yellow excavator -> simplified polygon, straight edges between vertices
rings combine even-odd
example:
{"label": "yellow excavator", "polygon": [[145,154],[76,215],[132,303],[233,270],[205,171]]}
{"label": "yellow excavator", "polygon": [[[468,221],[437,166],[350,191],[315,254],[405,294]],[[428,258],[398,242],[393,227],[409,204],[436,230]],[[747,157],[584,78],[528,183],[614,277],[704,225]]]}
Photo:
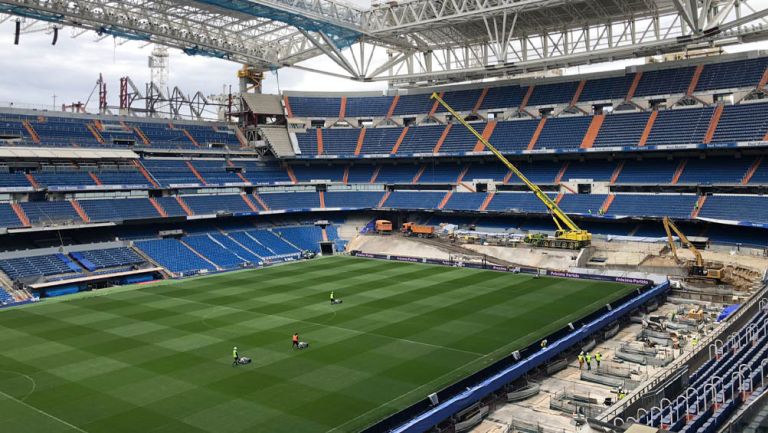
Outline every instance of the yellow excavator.
{"label": "yellow excavator", "polygon": [[440,96],[436,91],[430,97],[436,100],[458,121],[465,127],[489,150],[522,181],[547,208],[555,223],[557,229],[554,237],[539,233],[526,235],[523,241],[534,246],[571,249],[579,249],[590,245],[592,236],[589,232],[580,228],[559,208],[557,204],[536,185],[532,182],[499,151],[459,114],[454,111]]}
{"label": "yellow excavator", "polygon": [[677,246],[673,238],[673,232],[677,235],[680,240],[682,246],[688,248],[695,257],[694,262],[690,264],[689,274],[691,278],[701,280],[707,280],[713,282],[720,282],[723,278],[723,269],[711,268],[707,267],[699,250],[694,245],[680,230],[669,217],[663,217],[663,223],[666,233],[669,247],[678,263],[684,262],[677,256]]}

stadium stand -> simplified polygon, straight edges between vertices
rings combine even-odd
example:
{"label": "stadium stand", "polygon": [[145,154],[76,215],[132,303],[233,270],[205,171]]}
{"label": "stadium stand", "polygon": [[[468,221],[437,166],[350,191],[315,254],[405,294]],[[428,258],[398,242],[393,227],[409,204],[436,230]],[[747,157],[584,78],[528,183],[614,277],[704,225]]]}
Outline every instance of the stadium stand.
{"label": "stadium stand", "polygon": [[699,214],[700,218],[708,218],[716,220],[737,221],[745,221],[746,217],[748,222],[760,224],[768,224],[768,197],[764,196],[742,196],[738,195],[716,194],[708,197]]}
{"label": "stadium stand", "polygon": [[189,161],[176,159],[146,159],[142,161],[143,165],[149,172],[161,185],[166,187],[179,186],[194,186],[203,185],[202,180],[196,176],[187,163]]}
{"label": "stadium stand", "polygon": [[183,238],[183,242],[192,247],[195,251],[199,253],[222,269],[232,269],[243,265],[250,262],[250,258],[242,257],[222,244],[215,238],[208,234],[187,236]]}
{"label": "stadium stand", "polygon": [[299,227],[281,227],[273,229],[273,232],[293,245],[302,250],[306,250],[316,252],[320,252],[320,242],[324,241],[321,227],[311,226],[301,226]]}
{"label": "stadium stand", "polygon": [[112,268],[130,265],[137,265],[145,263],[144,259],[139,256],[132,250],[125,247],[112,248],[95,250],[89,250],[70,253],[70,256],[78,262],[83,267],[87,270],[92,272],[101,269]]}
{"label": "stadium stand", "polygon": [[135,245],[154,261],[170,271],[182,275],[190,275],[195,274],[201,271],[215,271],[216,269],[212,264],[199,256],[177,239],[153,239],[149,240],[136,241]]}
{"label": "stadium stand", "polygon": [[49,254],[47,255],[32,256],[12,258],[0,260],[0,269],[13,280],[24,278],[45,277],[57,275],[66,275],[70,276],[79,274],[83,271],[79,266],[63,254]]}
{"label": "stadium stand", "polygon": [[83,223],[82,219],[69,201],[43,201],[39,202],[24,202],[20,204],[24,212],[31,223],[42,225],[76,223]]}
{"label": "stadium stand", "polygon": [[102,200],[98,199],[88,200],[81,200],[78,202],[89,218],[91,222],[102,221],[120,221],[133,219],[152,218],[158,218],[161,216],[151,203],[147,198],[111,199]]}
{"label": "stadium stand", "polygon": [[242,213],[253,212],[245,201],[242,196],[238,194],[232,195],[226,195],[188,195],[182,197],[183,201],[189,206],[196,215],[215,214],[219,212]]}
{"label": "stadium stand", "polygon": [[270,209],[298,209],[321,208],[320,204],[319,195],[314,192],[291,192],[287,193],[264,193],[259,196],[266,202]]}

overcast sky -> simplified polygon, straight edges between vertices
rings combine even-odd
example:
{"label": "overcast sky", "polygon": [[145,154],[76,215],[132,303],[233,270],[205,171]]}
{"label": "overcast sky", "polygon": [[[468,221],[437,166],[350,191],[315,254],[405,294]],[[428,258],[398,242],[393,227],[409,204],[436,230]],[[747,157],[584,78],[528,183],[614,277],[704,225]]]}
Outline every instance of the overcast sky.
{"label": "overcast sky", "polygon": [[[104,76],[108,87],[108,98],[110,105],[117,105],[119,78],[128,75],[141,90],[150,77],[147,59],[153,47],[135,41],[123,43],[110,37],[98,42],[96,33],[89,33],[74,39],[70,38],[71,29],[61,30],[56,47],[51,45],[51,35],[42,33],[22,34],[19,46],[13,44],[14,23],[9,21],[0,25],[0,94],[0,105],[5,106],[10,102],[19,107],[29,104],[52,106],[55,93],[57,105],[87,100],[101,72]],[[200,90],[207,95],[221,92],[230,85],[237,90],[236,72],[241,65],[221,60],[198,56],[188,56],[177,50],[170,50],[170,86],[177,85],[188,94]],[[291,69],[282,69],[279,73],[280,90],[339,91],[383,90],[387,86],[384,82],[362,83]],[[616,62],[608,66],[602,65],[575,70],[570,73],[622,68],[635,62]],[[319,58],[305,63],[313,68],[339,70],[330,60]],[[268,73],[264,84],[266,93],[277,93],[278,81],[273,73]],[[732,47],[728,51],[740,51],[754,49],[768,49],[768,42]],[[89,111],[95,111],[98,97],[94,92],[89,104]]]}

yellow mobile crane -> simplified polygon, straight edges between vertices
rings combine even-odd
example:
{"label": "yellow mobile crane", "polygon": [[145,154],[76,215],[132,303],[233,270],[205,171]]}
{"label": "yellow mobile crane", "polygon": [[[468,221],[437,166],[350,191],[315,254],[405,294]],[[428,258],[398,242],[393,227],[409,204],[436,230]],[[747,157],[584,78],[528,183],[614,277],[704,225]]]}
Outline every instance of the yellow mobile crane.
{"label": "yellow mobile crane", "polygon": [[589,232],[580,228],[559,208],[555,202],[540,189],[537,185],[532,182],[476,130],[446,103],[437,92],[433,92],[431,99],[437,100],[448,112],[474,135],[488,149],[519,178],[520,178],[535,195],[548,209],[557,227],[555,236],[551,237],[544,234],[528,234],[524,239],[526,243],[539,247],[547,247],[577,249],[590,245],[592,236]]}
{"label": "yellow mobile crane", "polygon": [[669,246],[676,260],[679,262],[681,261],[677,254],[677,248],[672,235],[672,231],[679,237],[682,246],[687,248],[691,251],[695,258],[694,262],[691,265],[689,271],[690,276],[696,279],[705,279],[710,281],[719,282],[723,277],[723,269],[707,268],[700,252],[693,244],[679,229],[672,221],[669,217],[664,217],[663,222],[664,228],[666,232]]}

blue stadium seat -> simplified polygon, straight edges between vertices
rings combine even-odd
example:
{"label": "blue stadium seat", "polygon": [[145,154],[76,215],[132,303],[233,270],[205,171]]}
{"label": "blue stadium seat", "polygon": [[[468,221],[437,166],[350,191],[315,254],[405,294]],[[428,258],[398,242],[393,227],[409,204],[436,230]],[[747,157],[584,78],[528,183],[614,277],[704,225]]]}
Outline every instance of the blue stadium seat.
{"label": "blue stadium seat", "polygon": [[403,164],[399,165],[382,165],[376,178],[376,183],[401,184],[410,184],[417,173],[419,169],[419,166],[412,164]]}
{"label": "blue stadium seat", "polygon": [[616,112],[606,115],[603,123],[594,143],[593,147],[624,146],[637,146],[639,143],[650,116],[649,112],[629,113]]}
{"label": "blue stadium seat", "polygon": [[[455,112],[467,112],[472,111],[481,94],[482,89],[471,89],[467,90],[453,91],[445,92],[442,99],[451,106]],[[441,105],[439,105],[436,112],[441,113],[448,111]]]}
{"label": "blue stadium seat", "polygon": [[698,197],[693,194],[616,194],[615,198],[612,203],[608,211],[608,215],[629,216],[649,216],[662,217],[667,216],[677,219],[689,219]]}
{"label": "blue stadium seat", "polygon": [[92,222],[105,221],[119,221],[135,219],[152,218],[158,218],[160,215],[147,198],[138,198],[136,199],[102,199],[80,200],[78,202],[86,213]]}
{"label": "blue stadium seat", "polygon": [[704,159],[688,159],[685,167],[678,182],[680,184],[739,184],[753,162],[752,158],[740,158],[720,157],[716,158],[715,157]]}
{"label": "blue stadium seat", "polygon": [[378,127],[376,128],[367,128],[366,131],[361,152],[365,154],[390,154],[402,132],[404,128],[396,127]]}
{"label": "blue stadium seat", "polygon": [[285,169],[276,164],[270,164],[248,160],[231,160],[234,166],[243,169],[243,176],[255,185],[262,184],[292,183]]}
{"label": "blue stadium seat", "polygon": [[534,88],[533,92],[528,102],[528,106],[537,106],[546,105],[565,104],[570,103],[576,92],[579,85],[579,81],[569,81],[567,82],[549,84],[537,84]]}
{"label": "blue stadium seat", "polygon": [[382,117],[386,115],[391,105],[393,98],[392,96],[378,96],[374,97],[348,97],[346,104],[346,112],[345,117],[351,118],[354,117]]}
{"label": "blue stadium seat", "polygon": [[502,121],[497,123],[489,141],[495,147],[502,152],[509,152],[526,150],[539,124],[539,120],[529,119],[520,119],[518,120]]}
{"label": "blue stadium seat", "polygon": [[196,177],[187,164],[187,160],[175,159],[143,159],[142,163],[152,176],[155,179],[163,186],[167,187],[180,186],[196,186],[201,185],[201,181]]}
{"label": "blue stadium seat", "polygon": [[443,209],[456,210],[475,211],[479,210],[488,195],[484,193],[453,193]]}
{"label": "blue stadium seat", "polygon": [[197,159],[190,162],[192,165],[206,182],[206,185],[238,185],[244,183],[242,179],[238,177],[236,173],[231,171],[227,171],[228,165],[226,160],[222,159],[207,160]]}
{"label": "blue stadium seat", "polygon": [[443,163],[441,164],[429,164],[425,165],[425,168],[418,181],[418,183],[455,183],[463,168],[460,164]]}
{"label": "blue stadium seat", "polygon": [[634,79],[634,74],[627,74],[621,76],[597,79],[591,79],[587,81],[580,95],[579,102],[623,99],[627,96],[632,83]]}
{"label": "blue stadium seat", "polygon": [[698,215],[701,218],[709,218],[718,220],[739,221],[761,224],[768,224],[768,196],[747,196],[725,195],[714,195],[707,198]]}
{"label": "blue stadium seat", "polygon": [[188,195],[181,197],[184,201],[196,215],[216,214],[220,212],[239,213],[248,213],[252,211],[240,194],[223,194],[221,195]]}
{"label": "blue stadium seat", "polygon": [[[309,226],[302,226],[298,227],[280,227],[272,229],[272,232],[283,238],[300,249],[312,251],[317,253],[320,252],[320,244],[323,240],[322,231],[321,227]],[[329,238],[330,241],[335,240]]]}
{"label": "blue stadium seat", "polygon": [[[647,141],[646,145],[668,145],[691,144],[701,144],[709,127],[714,108],[709,107],[707,108],[692,108],[660,110]],[[685,124],[685,128],[680,126]]]}
{"label": "blue stadium seat", "polygon": [[491,110],[507,108],[515,108],[520,106],[527,90],[515,85],[510,86],[490,87],[481,105],[481,110]]}
{"label": "blue stadium seat", "polygon": [[169,217],[174,217],[187,216],[187,214],[181,206],[174,196],[167,196],[165,197],[158,197],[155,199],[158,203],[163,209]]}
{"label": "blue stadium seat", "polygon": [[723,112],[720,118],[712,140],[713,143],[733,143],[747,141],[762,141],[764,137],[768,134],[768,102],[764,101],[757,103],[748,103],[724,107]]}
{"label": "blue stadium seat", "polygon": [[145,263],[144,259],[129,248],[125,247],[112,248],[82,251],[70,253],[70,256],[75,259],[78,263],[91,272],[102,269],[133,265],[139,265]]}
{"label": "blue stadium seat", "polygon": [[574,116],[572,117],[561,117],[548,119],[536,143],[535,149],[560,149],[567,148],[576,149],[580,147],[584,137],[591,123],[592,117],[588,116]]}
{"label": "blue stadium seat", "polygon": [[19,227],[23,226],[17,215],[14,211],[10,204],[6,203],[0,203],[0,227],[4,227],[8,228]]}
{"label": "blue stadium seat", "polygon": [[69,201],[62,200],[60,201],[47,201],[25,202],[20,203],[21,206],[31,223],[37,225],[48,225],[72,223],[81,223],[83,222],[77,212]]}
{"label": "blue stadium seat", "polygon": [[[533,193],[523,192],[525,193],[511,192],[497,192],[489,204],[486,210],[500,212],[529,213],[547,213],[547,208]],[[547,194],[554,200],[555,194]]]}
{"label": "blue stadium seat", "polygon": [[599,212],[607,196],[606,194],[564,194],[558,205],[565,212],[571,214],[599,215]]}
{"label": "blue stadium seat", "polygon": [[413,192],[395,191],[390,194],[390,195],[382,207],[390,208],[411,209],[433,209],[437,207],[442,199],[445,195],[445,191],[441,192],[425,192],[417,191]]}
{"label": "blue stadium seat", "polygon": [[761,57],[761,58],[709,64],[705,66],[694,90],[698,92],[719,89],[741,88],[746,87],[751,88],[756,86],[759,82],[764,72],[768,66],[768,57]]}
{"label": "blue stadium seat", "polygon": [[295,117],[315,117],[322,118],[339,117],[341,102],[341,97],[311,97],[289,96],[288,99],[292,113]]}
{"label": "blue stadium seat", "polygon": [[384,194],[383,192],[379,191],[373,192],[325,192],[325,201],[326,207],[333,208],[345,208],[364,209],[376,207]]}
{"label": "blue stadium seat", "polygon": [[642,76],[634,94],[635,97],[651,96],[675,94],[686,93],[696,68],[692,66],[689,67],[675,68],[647,71],[645,71]]}
{"label": "blue stadium seat", "polygon": [[299,209],[320,208],[319,194],[315,192],[291,192],[287,193],[261,193],[259,195],[269,207],[271,210],[286,209]]}
{"label": "blue stadium seat", "polygon": [[320,165],[316,164],[311,166],[303,165],[293,165],[292,168],[297,180],[301,182],[309,182],[313,180],[325,180],[333,182],[343,182],[345,167],[341,165]]}
{"label": "blue stadium seat", "polygon": [[207,234],[184,236],[183,242],[196,251],[218,266],[223,269],[232,269],[240,267],[251,262],[251,257],[242,257],[235,251],[231,250],[212,236]]}
{"label": "blue stadium seat", "polygon": [[658,184],[670,184],[679,164],[679,160],[672,160],[656,158],[654,159],[646,159],[641,161],[633,160],[626,160],[622,170],[619,175],[616,183],[635,184],[647,184],[651,185]]}
{"label": "blue stadium seat", "polygon": [[5,259],[0,261],[0,268],[12,280],[58,275],[62,274],[77,275],[81,273],[82,269],[63,254],[47,254],[49,255],[29,256]]}
{"label": "blue stadium seat", "polygon": [[431,93],[423,93],[425,94],[407,95],[401,95],[393,114],[396,115],[407,115],[424,114],[429,113],[434,103],[434,101],[430,99]]}
{"label": "blue stadium seat", "polygon": [[156,262],[170,271],[176,273],[187,275],[196,273],[202,270],[213,271],[217,270],[212,265],[201,258],[188,248],[178,239],[153,239],[151,240],[136,241],[135,245]]}

